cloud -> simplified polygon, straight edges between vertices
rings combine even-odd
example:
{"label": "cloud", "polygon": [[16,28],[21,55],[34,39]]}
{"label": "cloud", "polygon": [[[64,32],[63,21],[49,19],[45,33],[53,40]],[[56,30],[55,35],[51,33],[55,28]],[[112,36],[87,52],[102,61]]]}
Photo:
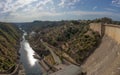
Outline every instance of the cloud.
{"label": "cloud", "polygon": [[114,18],[119,18],[120,20],[119,16],[120,18],[120,15],[118,13],[108,12],[103,11],[105,12],[98,12],[84,11],[74,11],[60,12],[51,12],[45,11],[41,12],[34,10],[33,10],[30,12],[23,13],[25,12],[18,12],[20,13],[16,12],[10,13],[9,17],[8,15],[7,18],[1,18],[1,21],[16,22],[14,21],[19,22],[23,22],[27,21],[30,22],[28,21],[39,20],[56,20],[69,19],[67,20],[72,19],[78,19],[86,17],[86,16],[90,18],[90,19],[98,17],[104,17],[104,16],[113,18],[116,19]]}
{"label": "cloud", "polygon": [[66,12],[66,14],[71,14],[72,16],[72,14],[76,15],[80,16],[78,15],[86,16],[93,15],[93,16],[97,15],[102,16],[100,15],[107,16],[114,15],[115,16],[119,16],[120,18],[120,15],[116,13],[109,12],[103,11],[99,12],[95,11],[97,12],[85,11],[74,11],[70,12]]}
{"label": "cloud", "polygon": [[81,0],[60,0],[62,1],[58,4],[60,7],[71,6],[72,6],[76,3],[80,1]]}
{"label": "cloud", "polygon": [[[79,9],[74,8],[76,7],[76,3],[80,1],[81,3],[81,0],[60,0],[57,2],[56,3],[58,4],[55,4],[55,1],[57,0],[0,0],[0,21],[6,21],[13,22],[17,21],[21,22],[26,21],[32,21],[37,19],[38,20],[54,20],[71,19],[80,19],[81,17],[84,18],[86,16],[90,18],[90,17],[107,16],[119,18],[120,16],[116,11],[116,13],[114,12],[110,12],[115,10],[108,8],[105,9],[110,11],[106,12],[102,11],[96,12],[95,10],[93,13],[91,8],[91,11],[82,11]],[[63,11],[67,8],[64,7],[68,7],[72,9],[76,9],[75,10]],[[97,9],[97,6],[95,6],[94,8],[93,6],[93,10]],[[115,3],[120,4],[116,2],[115,1],[117,0],[115,0],[111,3]],[[61,9],[60,7],[62,7],[62,11]],[[74,11],[77,10],[79,11]]]}
{"label": "cloud", "polygon": [[0,5],[0,9],[3,7],[1,3]]}
{"label": "cloud", "polygon": [[11,0],[6,0],[6,2],[4,2],[4,6],[2,10],[3,10],[2,13],[12,12],[16,11],[21,8],[28,5],[33,2],[38,0],[15,0],[17,1]]}
{"label": "cloud", "polygon": [[112,5],[117,6],[115,7],[120,7],[120,0],[112,0]]}
{"label": "cloud", "polygon": [[1,14],[2,13],[15,12],[19,10],[20,8],[21,10],[22,12],[22,10],[27,11],[31,9],[36,9],[34,8],[39,9],[43,9],[44,6],[48,4],[48,3],[53,4],[53,1],[51,0],[6,0],[6,2],[4,1],[0,2],[0,9],[2,10]]}
{"label": "cloud", "polygon": [[95,6],[94,5],[93,10],[94,10],[99,7]]}
{"label": "cloud", "polygon": [[110,8],[105,8],[105,10],[110,11],[116,12],[117,10]]}
{"label": "cloud", "polygon": [[[24,21],[22,20],[29,21],[33,18],[33,19],[46,15],[50,15],[50,14],[49,12],[55,12],[55,8],[53,0],[0,0],[0,20],[13,21],[20,21],[18,20],[22,21],[20,20]],[[51,14],[52,16],[53,13]]]}

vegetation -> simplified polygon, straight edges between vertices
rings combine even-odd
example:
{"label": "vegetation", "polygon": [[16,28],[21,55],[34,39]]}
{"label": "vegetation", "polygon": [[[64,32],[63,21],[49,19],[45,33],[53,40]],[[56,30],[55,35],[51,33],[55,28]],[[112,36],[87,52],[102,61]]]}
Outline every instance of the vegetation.
{"label": "vegetation", "polygon": [[32,31],[33,30],[41,30],[39,29],[43,30],[41,29],[46,28],[60,25],[65,22],[63,21],[35,21],[33,22],[18,23],[14,23],[17,25],[20,25],[22,28],[23,29],[28,32]]}
{"label": "vegetation", "polygon": [[[47,51],[42,44],[41,45],[40,39],[42,39],[49,44],[62,51],[66,53],[70,56],[76,61],[79,63],[83,62],[84,59],[92,52],[94,47],[96,47],[97,44],[100,38],[99,34],[97,32],[93,32],[93,31],[89,29],[89,27],[88,23],[81,22],[77,21],[68,21],[64,22],[64,23],[60,25],[47,28],[45,28],[41,30],[36,30],[34,35],[31,35],[29,39],[29,40],[31,44],[32,48],[34,48],[34,50],[40,54],[44,51],[45,52],[46,51]],[[47,55],[44,55],[44,52],[43,54],[42,56],[47,56],[51,53],[49,51]]]}
{"label": "vegetation", "polygon": [[110,24],[115,24],[120,25],[120,21],[113,21],[111,18],[105,17],[97,19],[96,19],[90,22],[93,22],[100,23],[98,22]]}
{"label": "vegetation", "polygon": [[29,24],[28,28],[31,28],[28,30],[36,32],[35,33],[34,35],[30,35],[29,38],[30,43],[31,45],[38,54],[43,57],[43,58],[48,56],[49,54],[50,56],[50,52],[44,47],[40,41],[41,39],[51,45],[63,52],[67,53],[70,56],[76,61],[79,63],[82,63],[85,59],[86,58],[91,54],[98,45],[100,40],[100,36],[98,32],[95,32],[89,29],[89,24],[92,23],[96,22],[97,23],[101,23],[114,24],[118,24],[119,26],[120,22],[118,21],[113,21],[111,18],[105,17],[101,18],[92,20],[81,20],[61,21],[56,22],[44,21],[35,21]]}
{"label": "vegetation", "polygon": [[17,48],[19,44],[18,41],[19,43],[19,37],[20,37],[18,29],[13,25],[12,24],[4,23],[0,22],[0,72],[4,72],[8,70],[15,65],[16,65],[17,59],[18,58],[17,55],[17,49],[19,48]]}

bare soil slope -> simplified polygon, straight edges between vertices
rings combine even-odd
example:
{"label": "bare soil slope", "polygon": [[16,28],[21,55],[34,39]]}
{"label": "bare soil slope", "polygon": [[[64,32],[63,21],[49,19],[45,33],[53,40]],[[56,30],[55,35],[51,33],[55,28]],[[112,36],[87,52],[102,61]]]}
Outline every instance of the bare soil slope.
{"label": "bare soil slope", "polygon": [[105,35],[102,40],[100,45],[95,51],[86,61],[82,66],[83,70],[83,71],[87,72],[87,75],[120,75],[120,45],[116,44],[118,43],[116,42],[109,37]]}

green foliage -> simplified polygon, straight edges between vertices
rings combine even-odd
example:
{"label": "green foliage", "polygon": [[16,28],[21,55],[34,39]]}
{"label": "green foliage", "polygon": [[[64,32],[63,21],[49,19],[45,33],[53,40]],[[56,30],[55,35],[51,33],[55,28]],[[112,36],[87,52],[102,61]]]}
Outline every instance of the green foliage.
{"label": "green foliage", "polygon": [[80,22],[75,20],[72,20],[71,22],[76,25],[80,24]]}
{"label": "green foliage", "polygon": [[91,23],[95,22],[96,23],[102,23],[113,24],[120,25],[120,21],[115,21],[108,17],[105,17],[101,18],[97,18],[93,20],[89,20],[85,22]]}
{"label": "green foliage", "polygon": [[101,18],[101,22],[110,24],[112,21],[112,19],[107,17],[103,17],[105,18]]}

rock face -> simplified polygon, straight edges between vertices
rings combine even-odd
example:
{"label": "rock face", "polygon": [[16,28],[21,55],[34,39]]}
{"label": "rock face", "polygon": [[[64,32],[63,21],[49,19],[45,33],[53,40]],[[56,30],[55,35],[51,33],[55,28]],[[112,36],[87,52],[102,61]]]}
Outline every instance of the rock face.
{"label": "rock face", "polygon": [[[120,30],[119,26],[113,25],[103,25],[105,30],[104,35],[103,37],[100,45],[90,57],[88,57],[84,64],[80,67],[82,67],[84,72],[87,72],[87,75],[120,75],[120,51],[119,38],[118,38],[120,34],[120,32],[119,34]],[[96,30],[95,28],[94,30]]]}

